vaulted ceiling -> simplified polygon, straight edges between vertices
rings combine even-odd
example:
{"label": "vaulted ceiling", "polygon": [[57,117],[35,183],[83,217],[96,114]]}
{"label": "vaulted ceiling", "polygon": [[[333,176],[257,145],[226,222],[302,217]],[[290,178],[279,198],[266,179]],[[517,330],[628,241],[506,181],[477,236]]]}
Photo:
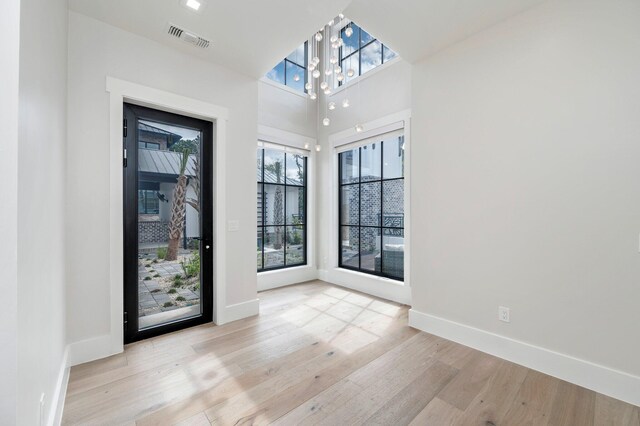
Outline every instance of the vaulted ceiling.
{"label": "vaulted ceiling", "polygon": [[[70,9],[112,25],[254,77],[261,77],[280,60],[292,51],[315,31],[341,12],[362,26],[409,61],[414,62],[464,38],[541,2],[542,0],[319,0],[202,0],[204,5],[200,13],[195,13],[182,6],[180,0],[70,0]],[[212,41],[208,49],[199,49],[167,35],[169,22]]]}
{"label": "vaulted ceiling", "polygon": [[352,0],[344,12],[349,18],[359,23],[371,33],[395,50],[406,60],[414,62],[424,58],[440,50],[542,2],[541,0]]}

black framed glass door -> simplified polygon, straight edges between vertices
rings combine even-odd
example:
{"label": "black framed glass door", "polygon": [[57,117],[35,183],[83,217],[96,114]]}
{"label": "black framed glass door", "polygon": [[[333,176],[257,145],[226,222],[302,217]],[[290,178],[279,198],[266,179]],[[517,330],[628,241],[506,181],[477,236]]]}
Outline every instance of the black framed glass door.
{"label": "black framed glass door", "polygon": [[212,123],[197,119],[125,103],[123,128],[124,162],[124,334],[127,343],[207,322],[212,321],[213,294],[212,283]]}

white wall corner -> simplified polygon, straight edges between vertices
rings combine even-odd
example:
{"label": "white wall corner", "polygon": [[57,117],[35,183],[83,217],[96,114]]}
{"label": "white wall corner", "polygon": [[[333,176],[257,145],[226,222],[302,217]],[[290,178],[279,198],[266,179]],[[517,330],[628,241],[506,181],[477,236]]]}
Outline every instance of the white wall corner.
{"label": "white wall corner", "polygon": [[409,312],[409,326],[420,330],[464,345],[524,366],[629,403],[640,406],[640,377],[544,348],[435,316],[412,309]]}
{"label": "white wall corner", "polygon": [[226,306],[224,312],[220,317],[221,317],[217,325],[221,325],[245,318],[257,315],[259,314],[259,299],[256,299],[251,300],[247,301],[236,304]]}
{"label": "white wall corner", "polygon": [[70,349],[68,344],[65,349],[59,369],[58,377],[56,383],[55,392],[51,401],[51,405],[46,423],[47,426],[57,426],[61,424],[68,382],[69,378],[70,368],[68,364],[68,358]]}
{"label": "white wall corner", "polygon": [[123,351],[123,345],[115,346],[113,336],[110,334],[100,336],[75,342],[68,345],[68,351],[67,366],[70,367],[99,359],[120,353]]}

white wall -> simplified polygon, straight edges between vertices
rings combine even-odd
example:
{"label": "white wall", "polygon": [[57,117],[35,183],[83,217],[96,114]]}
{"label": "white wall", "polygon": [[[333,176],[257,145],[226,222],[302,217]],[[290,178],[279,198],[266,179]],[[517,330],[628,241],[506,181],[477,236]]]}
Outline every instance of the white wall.
{"label": "white wall", "polygon": [[[230,109],[227,127],[227,181],[230,188],[255,188],[255,153],[257,133],[257,82],[252,79],[76,13],[69,12],[69,85],[68,222],[69,321],[68,330],[70,342],[75,342],[108,334],[110,328],[109,283],[108,267],[109,245],[109,97],[105,90],[106,75],[215,104]],[[227,190],[226,219],[240,221],[240,231],[227,234],[226,255],[227,263],[226,306],[256,299],[255,259],[246,253],[255,243],[255,195],[253,191]]]}
{"label": "white wall", "polygon": [[20,0],[10,0],[3,5],[3,12],[0,16],[0,50],[3,54],[3,65],[0,69],[0,126],[4,134],[0,141],[0,168],[3,174],[3,205],[0,211],[0,233],[3,241],[0,245],[0,269],[2,273],[0,287],[3,297],[3,307],[0,311],[0,341],[3,345],[0,354],[0,424],[16,424],[17,350],[17,315],[18,293],[17,243],[18,203],[18,111],[19,93],[18,89],[19,73],[20,9]]}
{"label": "white wall", "polygon": [[[320,105],[320,121],[327,113],[332,123],[327,128],[321,125],[319,139],[323,150],[317,155],[318,161],[317,181],[318,185],[318,220],[317,224],[318,250],[317,260],[321,271],[319,278],[403,303],[410,303],[410,289],[381,278],[337,268],[338,261],[335,247],[337,231],[333,218],[337,215],[337,207],[333,199],[337,176],[337,171],[335,159],[336,153],[329,141],[329,136],[353,130],[356,124],[371,122],[408,110],[411,106],[411,81],[412,65],[400,58],[369,72],[357,80],[332,94],[329,99],[337,103],[337,109],[326,112],[324,104]],[[345,109],[341,107],[343,98],[348,98],[351,106]]]}
{"label": "white wall", "polygon": [[[392,61],[370,71],[346,86],[342,89],[335,90],[330,96],[330,101],[336,102],[337,108],[333,111],[327,111],[322,104],[320,111],[320,120],[326,116],[331,119],[331,124],[327,127],[320,126],[321,134],[326,135],[333,134],[349,128],[353,128],[356,124],[371,121],[410,108],[412,91],[411,83],[412,65],[401,58]],[[347,97],[350,101],[350,107],[346,109],[341,107],[341,101]],[[320,99],[325,99],[323,94]]]}
{"label": "white wall", "polygon": [[[640,217],[640,3],[636,1],[575,1],[549,2],[476,35],[416,65],[413,70],[412,135],[413,188],[412,192],[413,242],[412,260],[413,308],[418,311],[640,376],[640,257],[638,246]],[[511,307],[511,324],[497,321],[498,305]]]}
{"label": "white wall", "polygon": [[56,410],[56,393],[61,375],[64,371],[65,335],[65,179],[67,68],[67,4],[65,0],[21,0],[19,109],[18,186],[18,396],[17,412],[19,424],[35,425],[40,423],[40,397],[44,393],[43,422]]}
{"label": "white wall", "polygon": [[313,138],[316,138],[317,132],[317,122],[316,118],[317,110],[317,102],[310,101],[306,95],[295,91],[278,83],[269,81],[266,77],[258,82],[259,103],[258,114],[258,124]]}
{"label": "white wall", "polygon": [[[302,148],[307,142],[313,150],[317,138],[317,102],[309,100],[306,94],[301,93],[275,82],[270,81],[265,77],[258,82],[259,103],[258,112],[259,133],[271,142]],[[257,286],[259,291],[265,290],[310,280],[317,278],[317,265],[314,258],[315,248],[315,234],[312,229],[315,221],[315,156],[312,150],[308,157],[307,170],[308,179],[307,186],[308,190],[307,195],[307,236],[308,240],[307,251],[308,264],[304,266],[272,271],[257,273]]]}

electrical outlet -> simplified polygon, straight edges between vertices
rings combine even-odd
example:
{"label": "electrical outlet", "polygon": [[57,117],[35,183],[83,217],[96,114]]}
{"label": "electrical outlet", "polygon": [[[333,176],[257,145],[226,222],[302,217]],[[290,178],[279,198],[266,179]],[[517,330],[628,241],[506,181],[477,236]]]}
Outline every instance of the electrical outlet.
{"label": "electrical outlet", "polygon": [[498,311],[498,319],[501,321],[509,323],[510,321],[510,309],[507,307],[499,306]]}

